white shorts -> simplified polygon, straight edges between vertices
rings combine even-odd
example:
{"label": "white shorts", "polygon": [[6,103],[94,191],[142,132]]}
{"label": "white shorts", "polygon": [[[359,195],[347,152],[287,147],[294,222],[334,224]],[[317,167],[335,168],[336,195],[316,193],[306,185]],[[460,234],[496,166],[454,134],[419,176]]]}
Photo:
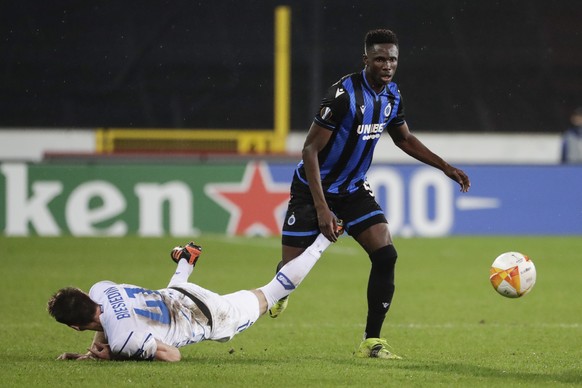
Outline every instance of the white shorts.
{"label": "white shorts", "polygon": [[208,307],[212,320],[212,328],[209,335],[206,339],[223,342],[229,340],[239,333],[245,330],[255,323],[260,316],[259,301],[255,294],[247,290],[224,295],[220,295],[197,285],[192,283],[182,283],[180,284],[173,284],[172,287],[179,287],[192,294]]}

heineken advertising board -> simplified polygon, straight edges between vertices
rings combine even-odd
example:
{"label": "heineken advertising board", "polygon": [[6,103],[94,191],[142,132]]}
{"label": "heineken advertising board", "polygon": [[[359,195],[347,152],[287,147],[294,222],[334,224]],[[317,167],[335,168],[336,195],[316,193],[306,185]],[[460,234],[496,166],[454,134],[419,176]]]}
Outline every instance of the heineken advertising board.
{"label": "heineken advertising board", "polygon": [[[0,228],[5,236],[39,235],[112,236],[136,235],[145,236],[193,236],[206,232],[236,235],[279,235],[289,195],[289,186],[295,165],[291,163],[276,163],[261,161],[191,165],[177,164],[46,164],[0,163]],[[392,165],[376,164],[369,170],[368,179],[378,201],[386,212],[394,235],[435,237],[448,235],[543,234],[582,234],[582,166],[460,166],[471,176],[472,186],[469,193],[460,193],[457,185],[436,169],[421,165]]]}

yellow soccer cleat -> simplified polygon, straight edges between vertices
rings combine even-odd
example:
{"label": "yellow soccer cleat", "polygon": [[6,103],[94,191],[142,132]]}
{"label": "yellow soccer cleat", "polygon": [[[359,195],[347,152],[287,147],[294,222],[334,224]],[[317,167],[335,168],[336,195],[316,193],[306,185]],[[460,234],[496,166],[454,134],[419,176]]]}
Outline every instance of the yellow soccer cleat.
{"label": "yellow soccer cleat", "polygon": [[275,318],[276,318],[287,308],[288,302],[288,296],[283,298],[278,301],[269,309],[269,313],[270,317]]}
{"label": "yellow soccer cleat", "polygon": [[370,358],[393,359],[401,359],[403,358],[389,351],[388,348],[390,347],[385,339],[377,338],[368,338],[361,343],[359,347],[355,352],[355,356],[359,358]]}

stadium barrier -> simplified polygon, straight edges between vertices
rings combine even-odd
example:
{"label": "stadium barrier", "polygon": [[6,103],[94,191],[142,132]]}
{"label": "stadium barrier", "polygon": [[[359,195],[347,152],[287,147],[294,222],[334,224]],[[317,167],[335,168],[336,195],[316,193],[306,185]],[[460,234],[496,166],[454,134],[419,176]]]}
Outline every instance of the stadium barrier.
{"label": "stadium barrier", "polygon": [[[0,228],[5,236],[53,236],[64,235],[87,236],[195,236],[199,233],[225,233],[231,235],[279,235],[289,195],[289,185],[296,164],[288,161],[244,159],[232,160],[171,163],[109,161],[105,159],[85,162],[60,160],[52,163],[0,163]],[[399,236],[439,237],[453,235],[582,235],[582,202],[578,194],[582,191],[582,166],[459,165],[470,175],[473,184],[469,193],[460,193],[457,185],[438,170],[422,165],[398,165],[377,163],[369,170],[368,179],[378,201],[387,214],[393,234]]]}
{"label": "stadium barrier", "polygon": [[100,154],[125,153],[165,153],[170,154],[175,152],[186,153],[206,152],[221,153],[255,154],[280,153],[285,152],[285,134],[270,130],[228,130],[206,129],[186,130],[168,129],[100,128],[95,131],[96,141],[96,152]]}

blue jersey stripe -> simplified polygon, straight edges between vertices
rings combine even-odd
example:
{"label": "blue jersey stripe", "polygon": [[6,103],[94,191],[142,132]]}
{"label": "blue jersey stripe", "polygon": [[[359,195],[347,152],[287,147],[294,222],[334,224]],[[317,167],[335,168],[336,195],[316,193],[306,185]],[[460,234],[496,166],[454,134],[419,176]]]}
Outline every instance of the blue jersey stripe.
{"label": "blue jersey stripe", "polygon": [[319,234],[319,230],[314,230],[302,232],[294,232],[282,230],[282,235],[290,236],[301,237],[310,236]]}
{"label": "blue jersey stripe", "polygon": [[119,355],[123,351],[125,347],[128,343],[130,339],[133,335],[134,332],[132,330],[123,345],[120,349],[118,353]]}
{"label": "blue jersey stripe", "polygon": [[[396,84],[390,83],[379,93],[374,92],[367,83],[364,71],[345,76],[337,83],[330,87],[322,103],[320,112],[314,120],[316,124],[334,131],[328,143],[318,155],[321,181],[325,193],[332,194],[346,194],[355,192],[366,179],[366,174],[372,162],[374,151],[380,136],[388,126],[395,126],[404,124],[404,109],[401,96]],[[302,161],[297,166],[297,175],[302,182],[308,184]]]}
{"label": "blue jersey stripe", "polygon": [[346,224],[346,229],[348,229],[352,226],[370,218],[377,215],[383,214],[384,213],[380,210],[378,210],[367,214],[352,221]]}

